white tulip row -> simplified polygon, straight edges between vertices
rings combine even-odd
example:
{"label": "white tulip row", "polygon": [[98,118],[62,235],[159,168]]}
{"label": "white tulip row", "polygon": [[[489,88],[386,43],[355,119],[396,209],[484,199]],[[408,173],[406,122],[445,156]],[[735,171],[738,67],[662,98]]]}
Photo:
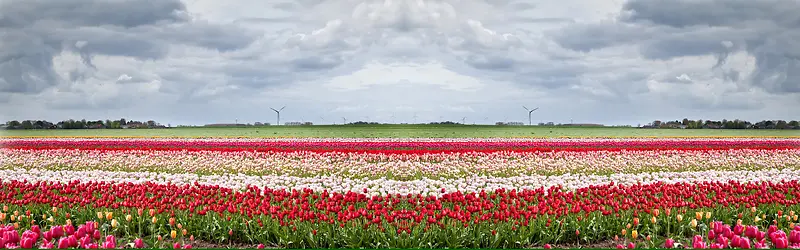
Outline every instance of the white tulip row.
{"label": "white tulip row", "polygon": [[366,188],[369,195],[406,194],[440,195],[442,191],[449,192],[460,191],[464,193],[496,190],[502,188],[508,190],[514,189],[518,190],[544,188],[560,185],[563,189],[570,190],[613,183],[625,185],[658,183],[675,183],[727,182],[731,181],[746,182],[765,182],[800,181],[800,170],[790,169],[775,169],[755,171],[721,171],[713,170],[693,172],[664,172],[629,174],[598,175],[582,174],[568,174],[553,176],[532,175],[528,176],[502,177],[473,176],[457,179],[434,179],[424,178],[408,181],[397,181],[384,178],[376,179],[352,179],[335,176],[304,177],[267,175],[263,176],[255,176],[240,174],[210,175],[160,173],[156,172],[120,172],[96,170],[92,171],[45,170],[39,169],[9,169],[0,171],[0,179],[4,182],[15,180],[26,180],[33,183],[44,182],[58,182],[65,183],[73,181],[98,181],[114,183],[132,183],[139,184],[146,183],[186,185],[197,183],[203,185],[216,185],[237,190],[252,186],[262,188],[267,187],[273,189],[311,189],[316,191],[343,192],[351,192],[363,193]]}

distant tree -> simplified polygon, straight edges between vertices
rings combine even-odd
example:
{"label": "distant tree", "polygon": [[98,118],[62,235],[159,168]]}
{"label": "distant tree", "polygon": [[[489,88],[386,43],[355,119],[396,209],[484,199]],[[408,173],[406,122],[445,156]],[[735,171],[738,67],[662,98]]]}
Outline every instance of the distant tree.
{"label": "distant tree", "polygon": [[782,120],[778,120],[775,125],[775,129],[787,129],[788,127],[788,125],[786,121]]}
{"label": "distant tree", "polygon": [[800,122],[799,122],[795,120],[791,121],[787,124],[790,126],[794,128],[798,128],[800,126]]}
{"label": "distant tree", "polygon": [[34,128],[33,123],[29,120],[25,120],[21,123],[22,129],[32,129]]}

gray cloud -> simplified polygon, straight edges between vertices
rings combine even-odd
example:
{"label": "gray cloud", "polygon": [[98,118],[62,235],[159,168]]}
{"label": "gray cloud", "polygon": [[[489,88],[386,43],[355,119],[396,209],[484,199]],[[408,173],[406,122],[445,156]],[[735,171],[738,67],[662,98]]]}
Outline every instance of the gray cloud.
{"label": "gray cloud", "polygon": [[164,123],[212,123],[236,120],[270,122],[275,116],[263,107],[287,105],[285,120],[340,121],[342,116],[388,122],[393,114],[398,121],[450,119],[486,122],[528,120],[521,105],[541,106],[533,122],[571,122],[639,123],[672,117],[727,118],[716,115],[732,115],[742,119],[780,119],[799,114],[784,107],[800,104],[800,88],[797,84],[799,56],[796,3],[776,1],[603,1],[563,0],[556,3],[513,0],[266,0],[166,0],[153,2],[141,0],[93,1],[0,0],[0,117],[18,119],[62,119],[80,117],[102,119],[119,116],[135,119],[155,119]]}
{"label": "gray cloud", "polygon": [[71,82],[82,81],[90,77],[91,71],[71,71],[66,78],[58,77],[53,68],[52,59],[64,51],[79,53],[83,65],[94,69],[93,56],[100,55],[126,56],[145,60],[161,59],[168,53],[169,47],[178,44],[186,44],[224,51],[228,51],[242,48],[252,42],[252,36],[237,28],[192,21],[186,12],[185,6],[178,0],[150,1],[99,1],[91,0],[63,1],[26,0],[0,2],[0,32],[6,42],[0,43],[0,68],[2,83],[0,91],[20,93],[37,93],[65,81]]}
{"label": "gray cloud", "polygon": [[[693,1],[642,1],[635,0],[626,2],[617,23],[589,24],[578,24],[568,27],[553,36],[564,47],[583,52],[614,46],[638,45],[642,56],[650,59],[667,60],[680,57],[710,55],[715,56],[718,60],[711,68],[717,68],[727,64],[730,54],[743,51],[754,57],[756,66],[750,74],[748,82],[772,93],[800,93],[800,87],[798,75],[800,55],[800,16],[795,13],[800,13],[800,3],[792,0],[746,1],[715,1],[711,0]],[[729,71],[722,76],[729,81],[744,81],[738,71]]]}

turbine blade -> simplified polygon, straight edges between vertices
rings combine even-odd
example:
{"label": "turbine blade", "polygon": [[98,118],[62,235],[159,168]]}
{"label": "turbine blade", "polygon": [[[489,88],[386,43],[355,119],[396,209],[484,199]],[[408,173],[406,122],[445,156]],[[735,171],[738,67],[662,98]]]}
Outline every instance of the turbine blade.
{"label": "turbine blade", "polygon": [[529,110],[526,106],[523,106],[524,109]]}

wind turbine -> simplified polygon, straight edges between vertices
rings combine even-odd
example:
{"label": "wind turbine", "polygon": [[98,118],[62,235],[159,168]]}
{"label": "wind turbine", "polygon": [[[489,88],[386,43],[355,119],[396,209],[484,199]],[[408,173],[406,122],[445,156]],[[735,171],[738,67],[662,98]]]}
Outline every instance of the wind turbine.
{"label": "wind turbine", "polygon": [[466,125],[466,121],[465,123],[467,117],[462,117],[462,124],[465,125]]}
{"label": "wind turbine", "polygon": [[343,125],[346,125],[347,123],[347,119],[344,117],[342,117],[343,121]]}
{"label": "wind turbine", "polygon": [[390,123],[395,124],[395,114],[392,114],[390,117],[392,122]]}
{"label": "wind turbine", "polygon": [[279,109],[269,108],[271,109],[277,113],[277,118],[276,125],[280,125],[280,112],[287,106],[284,106]]}
{"label": "wind turbine", "polygon": [[413,120],[414,120],[414,124],[417,124],[417,117],[418,117],[416,113],[414,113]]}
{"label": "wind turbine", "polygon": [[531,118],[531,116],[532,112],[533,112],[539,109],[538,107],[533,109],[532,110],[527,108],[528,107],[523,106],[524,109],[528,111],[529,122],[529,126],[532,125]]}

